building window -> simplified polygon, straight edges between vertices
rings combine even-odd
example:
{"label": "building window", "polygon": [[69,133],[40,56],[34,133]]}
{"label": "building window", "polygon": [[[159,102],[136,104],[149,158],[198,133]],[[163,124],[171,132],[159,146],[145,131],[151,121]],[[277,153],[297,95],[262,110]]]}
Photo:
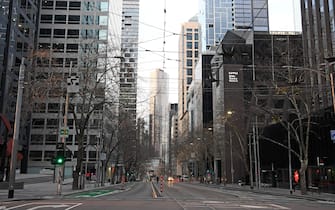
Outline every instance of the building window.
{"label": "building window", "polygon": [[187,75],[190,76],[191,76],[193,71],[192,68],[187,68]]}
{"label": "building window", "polygon": [[77,29],[68,29],[67,36],[67,38],[79,38],[79,30]]}
{"label": "building window", "polygon": [[199,40],[199,34],[198,33],[194,33],[194,40]]}
{"label": "building window", "polygon": [[57,24],[66,24],[66,15],[55,15],[55,19],[54,23]]}
{"label": "building window", "polygon": [[67,1],[56,1],[56,10],[67,10]]}
{"label": "building window", "polygon": [[47,119],[47,128],[57,128],[58,126],[58,120],[56,119]]}
{"label": "building window", "polygon": [[192,33],[187,33],[186,36],[187,41],[188,40],[192,40]]}
{"label": "building window", "polygon": [[107,30],[100,30],[98,31],[99,35],[99,40],[107,40]]}
{"label": "building window", "polygon": [[93,11],[95,7],[95,2],[91,2],[90,1],[82,3],[84,4],[84,9],[87,11]]}
{"label": "building window", "polygon": [[187,59],[187,65],[186,63],[187,67],[191,67],[193,63],[192,60],[193,59]]}
{"label": "building window", "polygon": [[66,47],[67,45],[66,50],[66,52],[73,53],[77,53],[78,51],[78,44],[67,44]]}
{"label": "building window", "polygon": [[30,158],[29,159],[33,161],[42,161],[42,151],[30,151]]}
{"label": "building window", "polygon": [[40,29],[40,37],[51,37],[51,29],[42,29],[44,28]]}
{"label": "building window", "polygon": [[32,135],[31,136],[31,143],[29,144],[34,145],[43,145],[43,135],[34,134]]}
{"label": "building window", "polygon": [[48,145],[52,145],[57,143],[57,135],[46,135],[45,144]]}
{"label": "building window", "polygon": [[82,24],[88,25],[92,25],[94,22],[94,16],[82,16]]}
{"label": "building window", "polygon": [[106,16],[99,16],[98,22],[100,22],[97,24],[102,25],[107,25],[108,23],[108,17]]}
{"label": "building window", "polygon": [[188,50],[187,53],[187,58],[192,58],[192,51]]}
{"label": "building window", "polygon": [[187,83],[189,86],[192,82],[192,77],[187,77]]}
{"label": "building window", "polygon": [[194,57],[197,58],[198,58],[199,54],[199,52],[198,51],[194,51]]}
{"label": "building window", "polygon": [[69,4],[69,10],[80,10],[81,4],[81,2],[70,1]]}
{"label": "building window", "polygon": [[54,29],[54,38],[65,38],[65,29]]}
{"label": "building window", "polygon": [[41,15],[41,23],[52,23],[52,15]]}
{"label": "building window", "polygon": [[33,119],[32,122],[32,128],[36,128],[34,129],[39,128],[44,128],[44,119]]}
{"label": "building window", "polygon": [[194,49],[198,49],[199,48],[198,43],[199,42],[194,42]]}
{"label": "building window", "polygon": [[65,59],[61,58],[52,58],[52,67],[63,67],[63,60]]}
{"label": "building window", "polygon": [[60,111],[60,107],[59,103],[49,103],[48,106],[48,113],[58,113]]}
{"label": "building window", "polygon": [[187,42],[186,45],[187,45],[187,49],[192,49],[192,42]]}
{"label": "building window", "polygon": [[100,5],[100,11],[108,11],[108,2],[101,2]]}
{"label": "building window", "polygon": [[69,15],[68,20],[68,24],[79,24],[80,22],[80,16],[78,15]]}
{"label": "building window", "polygon": [[52,48],[53,50],[53,52],[64,52],[64,44],[60,43],[54,43]]}
{"label": "building window", "polygon": [[46,0],[42,1],[42,9],[53,9],[54,1],[51,1]]}

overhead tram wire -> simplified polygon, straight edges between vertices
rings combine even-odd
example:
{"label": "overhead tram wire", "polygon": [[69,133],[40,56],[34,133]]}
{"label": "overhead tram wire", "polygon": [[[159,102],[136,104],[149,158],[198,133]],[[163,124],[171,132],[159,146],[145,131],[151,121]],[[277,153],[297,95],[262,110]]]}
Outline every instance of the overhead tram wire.
{"label": "overhead tram wire", "polygon": [[166,36],[166,0],[164,0],[164,25],[163,29],[164,27],[163,36],[163,68],[162,66],[163,70],[165,70],[165,66],[166,58],[165,52]]}

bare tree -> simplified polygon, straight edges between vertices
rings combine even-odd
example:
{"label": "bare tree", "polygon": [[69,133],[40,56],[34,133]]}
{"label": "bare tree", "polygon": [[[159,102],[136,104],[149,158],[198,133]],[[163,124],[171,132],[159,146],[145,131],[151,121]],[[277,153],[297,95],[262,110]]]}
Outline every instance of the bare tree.
{"label": "bare tree", "polygon": [[[256,108],[258,113],[265,113],[274,121],[281,124],[283,128],[290,132],[290,138],[296,143],[297,147],[296,151],[292,149],[291,152],[300,160],[300,170],[299,168],[301,193],[306,194],[307,193],[306,172],[308,165],[308,160],[309,150],[312,121],[312,99],[314,96],[310,93],[313,93],[312,88],[314,88],[307,85],[309,69],[293,69],[289,66],[287,70],[281,68],[282,72],[277,73],[277,80],[273,81],[271,89],[276,96],[280,97],[286,101],[286,105],[280,112],[272,107],[265,104],[258,103]],[[266,140],[288,149],[287,145],[285,145],[275,140],[265,136],[260,136],[261,139]],[[255,93],[257,94],[257,89]]]}

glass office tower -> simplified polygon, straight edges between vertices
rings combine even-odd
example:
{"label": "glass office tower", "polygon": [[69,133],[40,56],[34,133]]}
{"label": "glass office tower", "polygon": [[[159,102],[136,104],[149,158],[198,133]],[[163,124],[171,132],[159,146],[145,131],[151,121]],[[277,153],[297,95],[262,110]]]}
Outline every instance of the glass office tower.
{"label": "glass office tower", "polygon": [[211,46],[216,45],[221,41],[227,31],[227,30],[238,29],[250,29],[254,28],[255,31],[269,31],[268,6],[268,0],[201,0],[200,5],[199,20],[201,24],[203,29],[202,34],[203,43],[202,48],[203,50],[207,49]]}

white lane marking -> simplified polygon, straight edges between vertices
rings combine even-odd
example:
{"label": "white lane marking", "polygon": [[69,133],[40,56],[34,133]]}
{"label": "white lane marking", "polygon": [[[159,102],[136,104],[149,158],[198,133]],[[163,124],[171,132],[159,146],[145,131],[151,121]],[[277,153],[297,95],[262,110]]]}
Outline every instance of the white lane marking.
{"label": "white lane marking", "polygon": [[318,203],[327,204],[331,204],[335,205],[335,201],[317,201]]}
{"label": "white lane marking", "polygon": [[64,205],[61,207],[66,207],[70,206],[70,207],[65,209],[65,210],[69,210],[78,206],[82,205],[82,203],[49,203],[45,202],[37,203],[39,202],[35,202],[31,203],[27,203],[20,205],[15,206],[7,208],[4,209],[8,210],[17,209],[22,207],[34,205],[39,205],[37,206],[29,209],[34,209],[43,208],[40,206],[51,206],[49,207],[55,206],[57,206],[53,208],[58,208],[62,206],[60,205]]}
{"label": "white lane marking", "polygon": [[267,206],[262,206],[248,205],[239,205],[240,207],[254,209],[266,209],[270,207]]}
{"label": "white lane marking", "polygon": [[223,204],[226,202],[220,201],[203,201],[204,204]]}
{"label": "white lane marking", "polygon": [[34,210],[44,208],[63,208],[68,207],[68,205],[62,204],[57,204],[55,205],[42,205],[34,207],[27,209],[28,210]]}
{"label": "white lane marking", "polygon": [[69,210],[77,207],[81,205],[82,205],[82,203],[78,203],[74,205],[73,206],[66,209],[67,210]]}
{"label": "white lane marking", "polygon": [[291,209],[289,208],[275,204],[271,204],[269,205],[279,209],[284,209],[286,210]]}

